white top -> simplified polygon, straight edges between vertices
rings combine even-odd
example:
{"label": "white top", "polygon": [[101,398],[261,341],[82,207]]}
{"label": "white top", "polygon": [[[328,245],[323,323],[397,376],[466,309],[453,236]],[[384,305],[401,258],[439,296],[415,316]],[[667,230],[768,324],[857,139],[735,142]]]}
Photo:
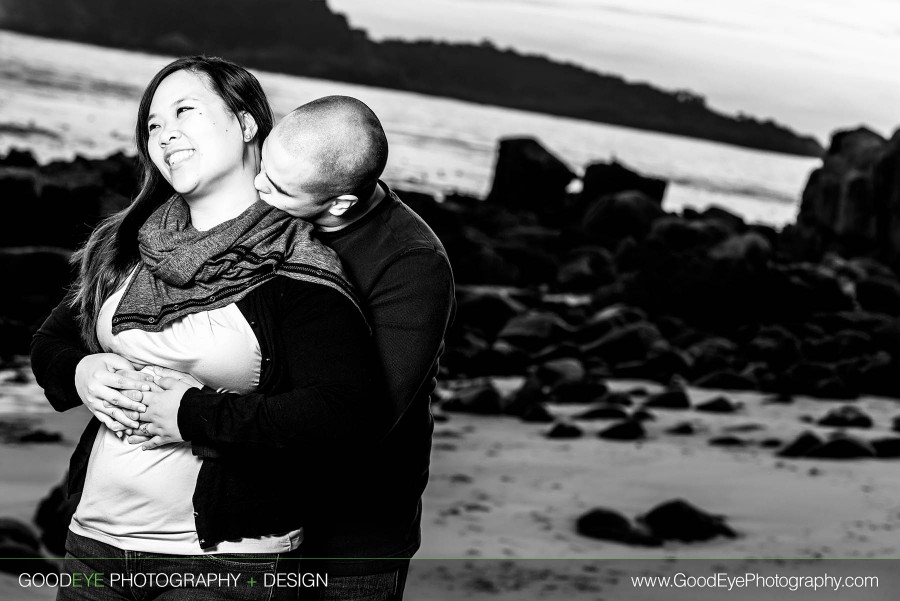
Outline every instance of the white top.
{"label": "white top", "polygon": [[[127,550],[178,555],[193,555],[207,553],[281,553],[297,548],[302,538],[302,530],[233,542],[228,541],[205,550],[200,547],[195,525],[192,500],[202,460],[193,455],[189,442],[167,445],[147,451],[118,437],[106,427],[101,427],[92,448],[83,494],[70,526],[72,532]],[[163,366],[190,374],[199,381],[222,392],[250,393],[258,387],[261,368],[261,351],[255,335],[235,303],[219,309],[191,314],[172,323],[159,333],[130,329],[112,336],[112,318],[127,284],[104,302],[98,317],[97,331],[100,344],[105,351],[118,354],[137,364]]]}

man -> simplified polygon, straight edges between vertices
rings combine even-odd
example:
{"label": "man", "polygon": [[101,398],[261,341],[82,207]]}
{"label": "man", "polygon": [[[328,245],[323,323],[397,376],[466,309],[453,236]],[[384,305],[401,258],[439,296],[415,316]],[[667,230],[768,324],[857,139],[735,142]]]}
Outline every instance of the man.
{"label": "man", "polygon": [[[387,141],[379,120],[365,104],[350,97],[330,96],[299,107],[279,122],[263,145],[261,170],[255,181],[261,200],[316,225],[319,238],[337,252],[363,306],[379,353],[391,403],[391,427],[364,459],[349,462],[346,457],[304,457],[302,465],[288,464],[284,467],[309,480],[310,499],[304,499],[304,538],[301,550],[305,558],[322,558],[306,568],[329,574],[329,586],[302,591],[305,598],[320,600],[401,600],[410,559],[420,545],[421,496],[427,483],[433,421],[429,410],[445,333],[455,311],[454,282],[446,251],[429,227],[379,179],[387,161]],[[72,370],[78,395],[107,426],[115,429],[136,428],[136,420],[153,425],[154,439],[133,435],[128,440],[152,448],[180,438],[177,425],[191,413],[180,409],[186,385],[168,377],[152,387],[123,358],[108,354],[86,356],[80,351],[66,349],[57,369],[68,371],[52,380],[72,382]],[[71,390],[47,390],[46,394],[72,395]],[[161,369],[162,375],[179,375]],[[140,414],[125,410],[147,410]]]}
{"label": "man", "polygon": [[[261,170],[255,182],[262,201],[316,224],[319,238],[337,252],[367,314],[383,367],[393,411],[393,427],[365,465],[343,487],[343,498],[327,499],[333,507],[321,507],[320,518],[304,526],[303,554],[307,557],[336,558],[321,565],[329,575],[329,587],[316,589],[317,599],[353,599],[349,591],[357,591],[360,599],[401,599],[409,560],[420,544],[421,496],[427,482],[433,420],[429,409],[445,333],[455,311],[454,282],[446,252],[432,230],[379,179],[386,163],[388,148],[383,128],[374,113],[363,102],[344,96],[330,96],[305,104],[283,118],[263,145]],[[376,561],[351,562],[353,558],[383,558]]]}

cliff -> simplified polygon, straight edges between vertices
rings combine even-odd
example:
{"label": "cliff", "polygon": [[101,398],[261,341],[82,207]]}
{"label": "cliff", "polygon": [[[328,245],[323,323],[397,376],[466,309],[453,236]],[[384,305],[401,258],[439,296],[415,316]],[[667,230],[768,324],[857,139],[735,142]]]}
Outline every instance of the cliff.
{"label": "cliff", "polygon": [[668,92],[643,83],[631,83],[618,76],[597,73],[572,64],[497,48],[491,44],[453,44],[433,42],[371,41],[364,31],[351,28],[345,16],[333,13],[323,0],[191,0],[161,0],[151,3],[129,0],[0,0],[0,27],[34,35],[72,40],[114,47],[176,55],[199,53],[221,55],[255,68],[313,77],[359,83],[705,139],[759,149],[809,156],[821,156],[823,149],[813,137],[799,135],[776,122],[724,115],[707,107],[703,97],[688,91]]}

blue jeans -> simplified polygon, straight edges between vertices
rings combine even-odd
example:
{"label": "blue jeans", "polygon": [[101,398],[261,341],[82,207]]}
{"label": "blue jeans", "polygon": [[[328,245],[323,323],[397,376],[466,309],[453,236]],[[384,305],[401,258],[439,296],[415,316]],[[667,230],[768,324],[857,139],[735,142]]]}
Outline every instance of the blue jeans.
{"label": "blue jeans", "polygon": [[[124,550],[69,531],[66,543],[66,554],[62,574],[82,574],[82,586],[62,587],[58,588],[57,601],[279,601],[296,600],[298,592],[296,587],[275,587],[277,575],[298,571],[299,557],[294,553],[282,555],[205,555],[173,557],[159,554]],[[85,579],[93,574],[93,583],[104,586],[85,585]],[[198,577],[206,579],[202,584]]]}
{"label": "blue jeans", "polygon": [[340,576],[328,575],[328,587],[307,588],[300,591],[300,601],[402,601],[409,565],[408,561],[403,567],[390,572],[357,576]]}

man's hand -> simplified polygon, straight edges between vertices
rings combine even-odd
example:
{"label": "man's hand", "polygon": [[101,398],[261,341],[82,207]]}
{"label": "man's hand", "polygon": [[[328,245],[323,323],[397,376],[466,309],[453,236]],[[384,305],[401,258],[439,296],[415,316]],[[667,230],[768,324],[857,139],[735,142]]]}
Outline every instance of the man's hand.
{"label": "man's hand", "polygon": [[143,395],[147,410],[138,417],[142,424],[126,439],[133,444],[141,444],[143,450],[149,450],[166,444],[183,442],[177,423],[178,411],[183,396],[192,386],[173,378],[161,378],[155,382],[162,388],[162,392],[145,392]]}
{"label": "man's hand", "polygon": [[141,391],[150,391],[153,380],[152,375],[135,372],[132,364],[126,358],[110,353],[100,353],[87,356],[76,365],[75,378],[76,392],[82,401],[95,416],[112,431],[120,432],[129,427],[138,428],[137,417],[147,409],[141,401]]}

